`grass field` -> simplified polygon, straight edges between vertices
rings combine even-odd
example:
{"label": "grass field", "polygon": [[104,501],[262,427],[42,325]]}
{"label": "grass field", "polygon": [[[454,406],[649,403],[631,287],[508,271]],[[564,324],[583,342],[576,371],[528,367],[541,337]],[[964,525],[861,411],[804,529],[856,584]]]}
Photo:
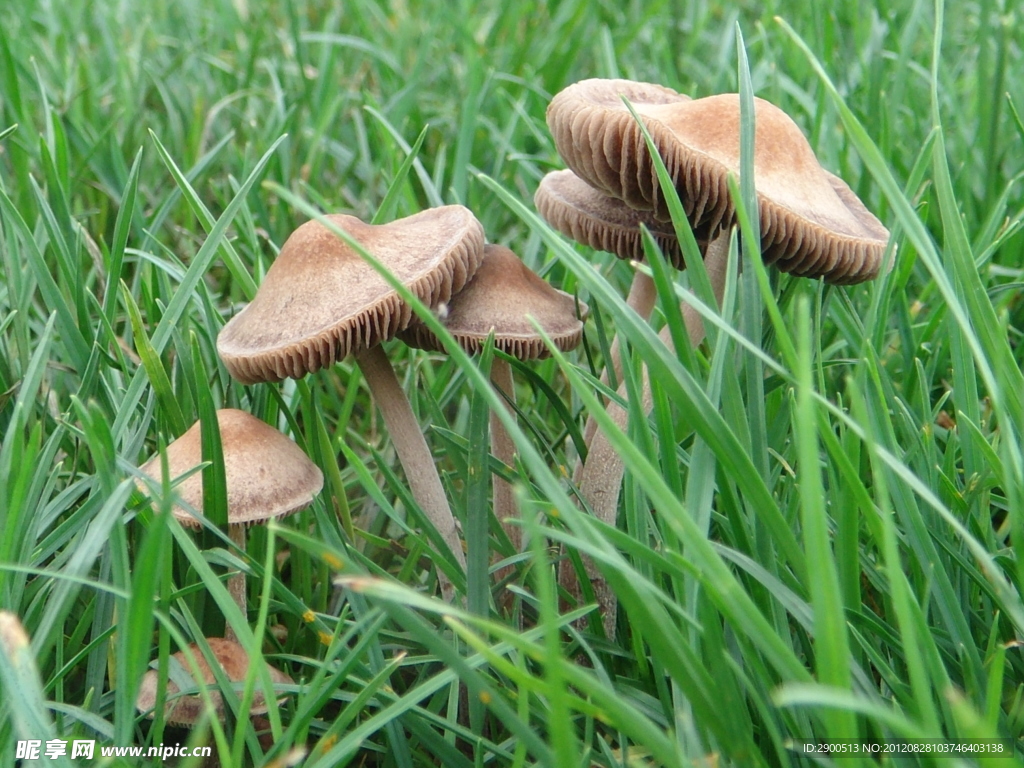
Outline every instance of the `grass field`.
{"label": "grass field", "polygon": [[[1024,751],[1024,379],[1021,364],[1024,91],[1019,8],[1003,0],[869,3],[614,1],[177,2],[10,2],[0,11],[0,608],[17,615],[31,644],[9,627],[0,634],[0,766],[14,766],[19,739],[93,739],[99,745],[211,744],[219,765],[394,766],[799,766],[816,764],[792,745],[843,739],[1002,739],[1001,755],[848,756],[837,765],[1019,765]],[[839,288],[765,271],[750,247],[703,344],[670,356],[624,303],[631,267],[554,235],[532,212],[532,195],[543,173],[561,166],[543,118],[550,96],[575,80],[598,76],[659,82],[696,97],[749,87],[795,117],[825,167],[843,177],[894,234],[896,266],[873,283]],[[375,406],[351,360],[299,381],[244,387],[231,379],[216,353],[217,332],[253,295],[286,236],[316,210],[386,221],[449,202],[470,207],[493,242],[508,245],[550,282],[591,305],[583,347],[515,370],[520,418],[510,426],[520,457],[511,472],[487,461],[487,412],[504,407],[482,372],[491,361],[387,347],[437,462],[467,545],[466,575],[412,500]],[[137,466],[218,407],[242,408],[290,434],[325,472],[325,488],[309,509],[248,535],[248,617],[229,600],[225,573],[243,557],[215,527],[196,535],[136,489]],[[251,654],[287,671],[296,682],[281,706],[255,725],[244,712],[269,679],[255,663],[243,688],[223,690],[234,715],[189,733],[135,712],[138,680],[185,644],[224,633],[225,616]],[[615,530],[578,511],[569,479],[613,333],[627,344],[630,426],[609,436],[628,466]],[[619,633],[606,638],[594,606],[560,608],[555,575],[563,543],[568,557],[593,556],[619,597]],[[492,469],[515,479],[528,547],[517,554],[490,511]],[[654,408],[647,421],[636,394],[642,362],[653,372]],[[439,600],[436,564],[454,576],[460,608]],[[678,298],[664,282],[658,322],[679,323]],[[494,584],[485,571],[500,559],[516,568],[509,584]]]}

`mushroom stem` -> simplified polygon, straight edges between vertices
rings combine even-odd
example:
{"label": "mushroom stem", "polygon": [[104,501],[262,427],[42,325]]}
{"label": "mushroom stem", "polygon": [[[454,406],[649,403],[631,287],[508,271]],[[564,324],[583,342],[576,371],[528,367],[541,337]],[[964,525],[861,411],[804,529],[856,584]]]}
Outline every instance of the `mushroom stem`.
{"label": "mushroom stem", "polygon": [[[657,298],[656,286],[652,278],[642,271],[636,271],[634,275],[626,301],[627,305],[646,321],[650,316]],[[622,381],[622,364],[619,352],[620,344],[620,338],[616,333],[609,350],[609,359],[617,383]],[[597,422],[591,414],[587,419],[584,429],[584,443],[589,447],[597,430]],[[583,464],[578,464],[574,476],[579,480]],[[601,382],[607,384],[608,379],[607,369],[602,373]]]}
{"label": "mushroom stem", "polygon": [[[521,552],[522,534],[520,526],[507,521],[519,517],[519,511],[515,499],[512,485],[496,475],[493,482],[493,498],[494,512],[511,542],[515,553]],[[500,419],[493,410],[490,415],[491,448],[493,456],[507,466],[513,465],[517,449]],[[492,384],[506,397],[505,408],[514,416],[515,392],[511,369],[508,361],[495,357],[492,361],[490,376]],[[501,573],[499,579],[506,574]]]}
{"label": "mushroom stem", "polygon": [[[463,571],[466,566],[466,560],[454,517],[443,489],[437,469],[408,399],[400,385],[393,368],[382,347],[378,344],[356,354],[355,358],[377,403],[407,478],[412,495],[451,551]],[[437,572],[442,595],[447,602],[453,602],[455,594],[454,584],[439,566]]]}
{"label": "mushroom stem", "polygon": [[[603,522],[614,525],[617,515],[621,486],[625,468],[621,455],[616,451],[603,430],[594,434],[587,459],[580,475],[580,494],[595,516]],[[720,304],[724,289],[730,234],[726,231],[708,245],[704,261],[716,300]],[[601,609],[606,632],[610,637],[614,635],[615,627],[616,600],[599,571],[589,559],[584,559],[585,566]],[[704,328],[701,316],[695,309],[684,303],[681,308],[690,343],[695,346],[704,338]],[[570,594],[579,598],[580,588],[570,561],[564,559],[560,567],[559,582]],[[648,374],[645,367],[642,373],[641,407],[645,417],[651,411],[653,400]],[[628,411],[613,402],[608,405],[607,412],[618,428],[625,430],[628,420]],[[674,351],[670,330],[667,326],[659,332],[659,337],[670,351]],[[619,395],[626,397],[625,385],[619,385]]]}
{"label": "mushroom stem", "polygon": [[[247,605],[246,576],[243,571],[236,571],[229,576],[227,582],[227,591],[241,611],[243,619],[247,621]],[[228,528],[228,536],[238,549],[240,558],[244,558],[246,550],[246,530],[243,524],[229,523]],[[237,635],[231,624],[227,621],[224,633],[224,639],[233,642],[237,642]]]}

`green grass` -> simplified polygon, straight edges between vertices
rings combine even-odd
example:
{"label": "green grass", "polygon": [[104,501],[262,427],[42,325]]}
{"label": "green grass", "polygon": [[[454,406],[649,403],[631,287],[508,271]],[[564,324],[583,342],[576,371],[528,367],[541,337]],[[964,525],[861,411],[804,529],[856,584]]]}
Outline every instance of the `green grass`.
{"label": "green grass", "polygon": [[[222,765],[284,765],[304,751],[306,766],[813,765],[788,744],[839,738],[1004,738],[1017,752],[984,764],[1017,765],[1024,751],[1024,377],[1021,373],[1024,61],[1013,3],[582,2],[230,3],[30,3],[15,1],[0,11],[0,608],[17,615],[31,644],[6,628],[0,636],[0,766],[14,765],[17,739],[92,738],[100,745],[211,744]],[[631,269],[555,235],[532,212],[532,194],[544,172],[561,166],[543,120],[552,93],[591,75],[657,81],[694,96],[741,90],[776,102],[798,121],[825,167],[841,175],[895,234],[895,268],[871,284],[840,288],[777,275],[759,263],[748,216],[733,245],[744,270],[732,273],[721,313],[697,302],[711,331],[701,347],[670,354],[623,302]],[[298,382],[244,387],[232,381],[214,351],[218,330],[252,296],[289,232],[319,210],[384,221],[455,201],[473,209],[492,241],[511,246],[536,272],[591,305],[584,347],[516,370],[518,421],[505,420],[520,450],[517,467],[503,468],[483,455],[487,411],[506,412],[476,360],[388,346],[464,528],[472,580],[459,576],[461,608],[437,600],[435,537],[412,500],[372,402],[351,360]],[[251,536],[244,554],[215,532],[188,533],[170,515],[170,488],[154,488],[152,504],[134,486],[138,466],[215,407],[240,407],[285,430],[325,469],[325,488],[311,508]],[[134,711],[137,680],[185,644],[223,632],[227,619],[247,647],[297,680],[261,735],[239,711],[268,681],[257,663],[244,689],[223,691],[235,716],[189,734]],[[594,412],[628,466],[618,526],[610,529],[578,510],[570,480],[584,420]],[[593,557],[619,597],[619,635],[607,639],[591,605],[569,610],[557,600],[556,560],[564,543],[568,558]],[[597,381],[613,334],[625,339],[631,400],[637,404],[640,363],[652,370],[655,406],[648,420],[635,404],[625,434],[603,417]],[[516,479],[528,548],[516,554],[489,509],[488,470]],[[690,282],[655,265],[662,320],[678,327],[677,296]],[[225,567],[246,557],[250,612],[243,618],[225,590]],[[501,558],[518,569],[513,584],[488,587],[478,574]],[[897,764],[970,765],[971,758],[909,756]]]}

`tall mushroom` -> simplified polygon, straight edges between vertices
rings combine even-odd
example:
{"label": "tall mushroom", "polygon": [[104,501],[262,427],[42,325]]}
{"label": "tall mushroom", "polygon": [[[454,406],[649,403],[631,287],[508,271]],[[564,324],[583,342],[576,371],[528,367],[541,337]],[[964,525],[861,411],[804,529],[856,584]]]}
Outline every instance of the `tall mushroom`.
{"label": "tall mushroom", "polygon": [[[388,283],[359,253],[317,220],[301,225],[286,241],[251,303],[224,326],[217,340],[218,352],[231,374],[244,384],[298,378],[354,355],[384,419],[414,496],[462,569],[466,563],[457,527],[424,436],[381,344],[411,323],[413,312]],[[480,264],[484,242],[482,226],[464,206],[443,206],[383,225],[370,225],[348,215],[331,215],[326,218],[357,241],[424,303],[432,307],[446,301],[464,286]],[[454,584],[439,566],[438,578],[445,600],[454,600]]]}
{"label": "tall mushroom", "polygon": [[[552,101],[546,114],[558,151],[572,170],[592,186],[663,222],[670,218],[642,133],[620,98],[628,98],[647,129],[671,177],[690,224],[698,236],[708,237],[733,223],[736,209],[728,190],[728,176],[740,173],[740,98],[734,93],[694,100],[637,98],[636,93],[651,93],[651,87],[620,81],[586,80],[564,89]],[[784,271],[841,284],[862,282],[878,275],[889,234],[843,181],[822,168],[798,126],[781,110],[764,100],[755,99],[754,170],[763,259]],[[601,432],[594,437],[582,474],[581,491],[594,513],[607,523],[615,520],[623,471],[622,461]],[[704,257],[716,294],[722,290],[726,252],[725,243]],[[612,405],[610,413],[621,428],[626,422],[626,412]],[[688,318],[691,341],[699,341],[703,330]],[[645,414],[649,409],[649,392],[645,386]],[[604,583],[594,572],[599,592]],[[575,582],[568,576],[562,584]]]}
{"label": "tall mushroom", "polygon": [[[542,359],[550,354],[542,336],[535,328],[533,320],[560,350],[567,351],[577,346],[581,339],[587,309],[585,303],[579,306],[572,296],[551,286],[528,268],[514,252],[504,246],[486,245],[481,266],[468,284],[448,302],[445,326],[456,341],[470,354],[478,353],[493,333],[495,349],[521,360]],[[502,479],[496,478],[493,491],[495,516],[502,524],[517,553],[521,548],[521,528],[508,520],[519,516],[511,486]],[[515,447],[500,419],[492,412],[490,419],[492,454],[506,466],[514,463]],[[415,323],[398,336],[411,346],[431,350],[444,351],[440,340],[423,323]],[[514,404],[515,394],[511,368],[506,360],[495,356],[491,366],[491,381],[508,402]]]}
{"label": "tall mushroom", "polygon": [[[216,412],[221,439],[227,490],[228,535],[244,556],[246,526],[291,514],[308,506],[323,487],[323,473],[292,440],[254,416],[236,409],[221,409]],[[166,454],[170,479],[176,478],[202,464],[201,423],[197,423],[166,447]],[[194,472],[176,486],[179,502],[173,508],[173,514],[185,527],[200,528],[202,522],[186,509],[203,510],[203,485],[201,472]],[[227,580],[228,591],[244,616],[247,612],[245,574],[238,571]],[[142,473],[159,482],[161,472],[161,457],[157,454],[140,468]],[[229,625],[224,634],[234,640],[234,632]]]}

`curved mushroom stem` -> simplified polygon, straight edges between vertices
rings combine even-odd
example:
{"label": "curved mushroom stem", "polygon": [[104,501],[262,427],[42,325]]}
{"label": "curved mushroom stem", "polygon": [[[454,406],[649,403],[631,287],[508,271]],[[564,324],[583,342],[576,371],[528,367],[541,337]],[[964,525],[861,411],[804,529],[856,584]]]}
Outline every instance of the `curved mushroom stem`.
{"label": "curved mushroom stem", "polygon": [[[521,527],[507,520],[519,517],[518,505],[515,500],[512,485],[496,475],[493,481],[493,501],[494,513],[508,536],[516,553],[521,552],[522,536]],[[515,446],[498,415],[492,411],[490,417],[491,450],[494,457],[506,465],[512,466],[517,452]],[[505,406],[514,417],[515,394],[511,368],[506,360],[495,357],[492,361],[490,374],[492,383],[507,399]],[[497,575],[501,578],[508,574],[508,569]]]}
{"label": "curved mushroom stem", "polygon": [[[598,430],[594,436],[579,482],[580,494],[597,518],[604,522],[615,525],[622,482],[625,469],[621,456],[612,446],[605,433]],[[724,287],[729,245],[729,233],[725,232],[709,244],[704,261],[716,300],[720,304]],[[599,603],[606,633],[610,637],[615,635],[616,600],[599,571],[589,559],[584,559],[586,570]],[[681,308],[690,343],[695,346],[704,338],[704,327],[700,314],[685,302]],[[570,560],[562,560],[559,571],[559,582],[573,597],[580,598],[580,587]],[[653,398],[646,367],[642,374],[641,412],[646,416],[652,408]],[[618,428],[625,430],[628,420],[628,411],[614,403],[610,403],[606,410]],[[659,332],[659,337],[670,351],[675,351],[668,326]],[[620,384],[619,394],[625,397],[625,386]]]}
{"label": "curved mushroom stem", "polygon": [[[466,559],[456,524],[433,459],[407,397],[401,387],[390,362],[380,345],[376,345],[354,356],[378,405],[407,478],[412,495],[451,551],[461,568],[465,571]],[[445,602],[454,602],[455,586],[439,566],[438,579]]]}
{"label": "curved mushroom stem", "polygon": [[[247,621],[247,603],[246,576],[244,572],[238,571],[229,576],[227,582],[227,591],[241,611],[243,619]],[[239,557],[244,559],[246,549],[246,532],[244,524],[230,523],[228,527],[228,536],[237,547],[240,553]],[[224,639],[237,643],[237,635],[230,623],[226,623],[224,634]]]}

